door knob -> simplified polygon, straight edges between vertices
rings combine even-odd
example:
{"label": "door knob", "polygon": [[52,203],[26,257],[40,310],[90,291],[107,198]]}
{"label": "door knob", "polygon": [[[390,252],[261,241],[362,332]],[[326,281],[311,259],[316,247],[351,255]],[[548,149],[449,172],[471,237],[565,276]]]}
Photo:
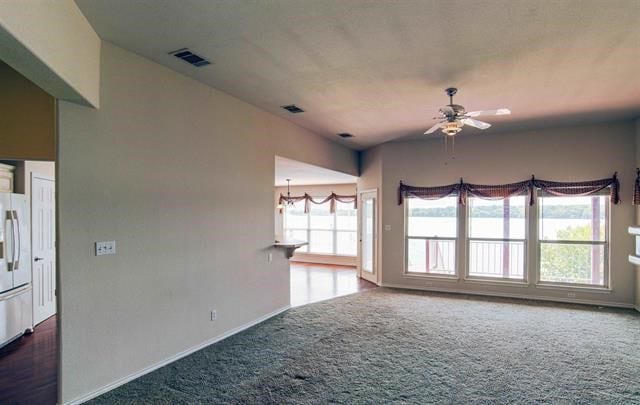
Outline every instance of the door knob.
{"label": "door knob", "polygon": [[40,257],[36,257],[35,256],[34,261],[38,262],[37,261],[43,260],[45,259]]}

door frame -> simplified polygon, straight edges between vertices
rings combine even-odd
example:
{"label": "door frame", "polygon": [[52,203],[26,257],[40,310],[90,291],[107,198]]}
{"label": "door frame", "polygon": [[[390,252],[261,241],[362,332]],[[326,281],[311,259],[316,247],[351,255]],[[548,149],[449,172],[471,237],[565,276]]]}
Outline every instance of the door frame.
{"label": "door frame", "polygon": [[[373,189],[357,190],[358,208],[358,250],[357,271],[358,277],[374,283],[379,286],[381,282],[379,260],[379,231],[380,227],[379,222],[379,208],[380,206],[378,188],[371,188]],[[374,240],[373,253],[373,273],[364,272],[362,268],[363,250],[363,229],[362,222],[363,208],[364,206],[362,202],[364,194],[374,194],[374,213],[373,217],[374,221],[373,236]]]}
{"label": "door frame", "polygon": [[[58,255],[57,246],[57,213],[58,209],[57,192],[57,186],[55,178],[52,177],[31,172],[30,174],[29,195],[29,206],[31,250],[30,249],[31,259],[31,285],[33,289],[35,277],[33,264],[35,255],[34,252],[34,232],[33,209],[33,187],[34,179],[38,179],[53,182],[55,193],[54,205],[55,203],[54,214],[54,224],[56,231],[54,238],[56,238],[56,242],[54,242],[54,261],[55,271],[54,278],[56,285],[54,289],[55,303],[55,311],[52,316],[58,314],[58,272],[57,259]],[[33,326],[36,326],[36,298],[35,289],[32,298],[32,314]]]}

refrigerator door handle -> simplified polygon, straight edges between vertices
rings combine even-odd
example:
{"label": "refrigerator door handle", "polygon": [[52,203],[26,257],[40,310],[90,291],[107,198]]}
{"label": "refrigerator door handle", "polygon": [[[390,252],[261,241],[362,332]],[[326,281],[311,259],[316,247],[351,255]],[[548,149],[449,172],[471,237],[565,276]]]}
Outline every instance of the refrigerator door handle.
{"label": "refrigerator door handle", "polygon": [[[14,229],[13,212],[7,209],[5,219],[5,225],[9,220],[11,224],[11,259],[7,258],[7,271],[13,271],[13,261],[15,257],[15,242]],[[8,239],[8,238],[5,234],[5,238]],[[5,246],[6,249],[6,243]],[[8,251],[7,254],[8,257]]]}
{"label": "refrigerator door handle", "polygon": [[[20,224],[17,211],[13,209],[13,217],[15,220],[15,225],[16,223],[15,229],[13,233],[14,239],[14,248],[17,244],[17,248],[14,252],[13,261],[14,264],[13,269],[15,270],[19,269],[20,258],[21,250]],[[16,259],[16,253],[19,254]]]}

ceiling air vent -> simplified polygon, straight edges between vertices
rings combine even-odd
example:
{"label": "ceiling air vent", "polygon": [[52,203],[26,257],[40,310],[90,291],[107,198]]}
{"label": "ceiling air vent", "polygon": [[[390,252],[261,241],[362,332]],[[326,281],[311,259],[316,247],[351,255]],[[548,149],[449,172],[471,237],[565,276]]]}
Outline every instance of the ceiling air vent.
{"label": "ceiling air vent", "polygon": [[292,105],[288,105],[282,106],[282,108],[294,114],[299,113],[301,113],[305,111],[294,104],[290,104]]}
{"label": "ceiling air vent", "polygon": [[347,139],[345,138],[352,138],[355,136],[349,133],[340,133],[336,135],[340,136],[339,137]]}
{"label": "ceiling air vent", "polygon": [[200,56],[192,52],[187,48],[183,48],[168,53],[194,66],[199,67],[205,66],[211,64],[211,62]]}

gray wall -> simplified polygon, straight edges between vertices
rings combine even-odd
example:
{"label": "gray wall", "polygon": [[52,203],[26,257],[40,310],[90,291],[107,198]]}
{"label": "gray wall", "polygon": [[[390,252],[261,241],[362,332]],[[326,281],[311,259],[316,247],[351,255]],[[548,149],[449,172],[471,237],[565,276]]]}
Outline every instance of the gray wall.
{"label": "gray wall", "polygon": [[[354,175],[358,174],[357,153],[229,96],[112,45],[103,42],[101,70],[101,107],[97,110],[61,101],[59,107],[59,155],[58,164],[61,352],[61,393],[63,402],[74,400],[199,344],[289,305],[288,262],[281,251],[271,249],[274,238],[274,156],[278,155]],[[117,256],[93,256],[93,241],[117,240]],[[210,323],[209,310],[218,310],[218,320]],[[273,262],[267,262],[267,252],[273,252]]]}
{"label": "gray wall", "polygon": [[[459,181],[461,176],[470,182],[484,184],[498,184],[524,180],[534,174],[539,178],[562,181],[587,180],[608,177],[615,171],[619,172],[622,203],[612,208],[610,245],[611,249],[610,267],[612,292],[594,292],[576,289],[574,301],[587,301],[631,305],[634,301],[634,271],[626,258],[633,248],[632,240],[627,233],[627,227],[634,222],[634,210],[631,201],[635,170],[635,127],[633,122],[618,122],[613,123],[504,134],[483,134],[464,130],[456,141],[455,157],[452,161],[444,151],[442,139],[438,137],[423,141],[388,143],[364,154],[363,161],[373,160],[382,168],[382,225],[391,225],[391,230],[381,232],[383,284],[415,288],[487,293],[557,299],[568,299],[567,290],[545,289],[531,285],[523,287],[508,286],[499,284],[459,281],[444,281],[404,275],[404,208],[397,205],[397,189],[400,179],[412,185],[443,185]],[[363,166],[363,178],[367,172]],[[371,170],[374,179],[376,170]]]}

